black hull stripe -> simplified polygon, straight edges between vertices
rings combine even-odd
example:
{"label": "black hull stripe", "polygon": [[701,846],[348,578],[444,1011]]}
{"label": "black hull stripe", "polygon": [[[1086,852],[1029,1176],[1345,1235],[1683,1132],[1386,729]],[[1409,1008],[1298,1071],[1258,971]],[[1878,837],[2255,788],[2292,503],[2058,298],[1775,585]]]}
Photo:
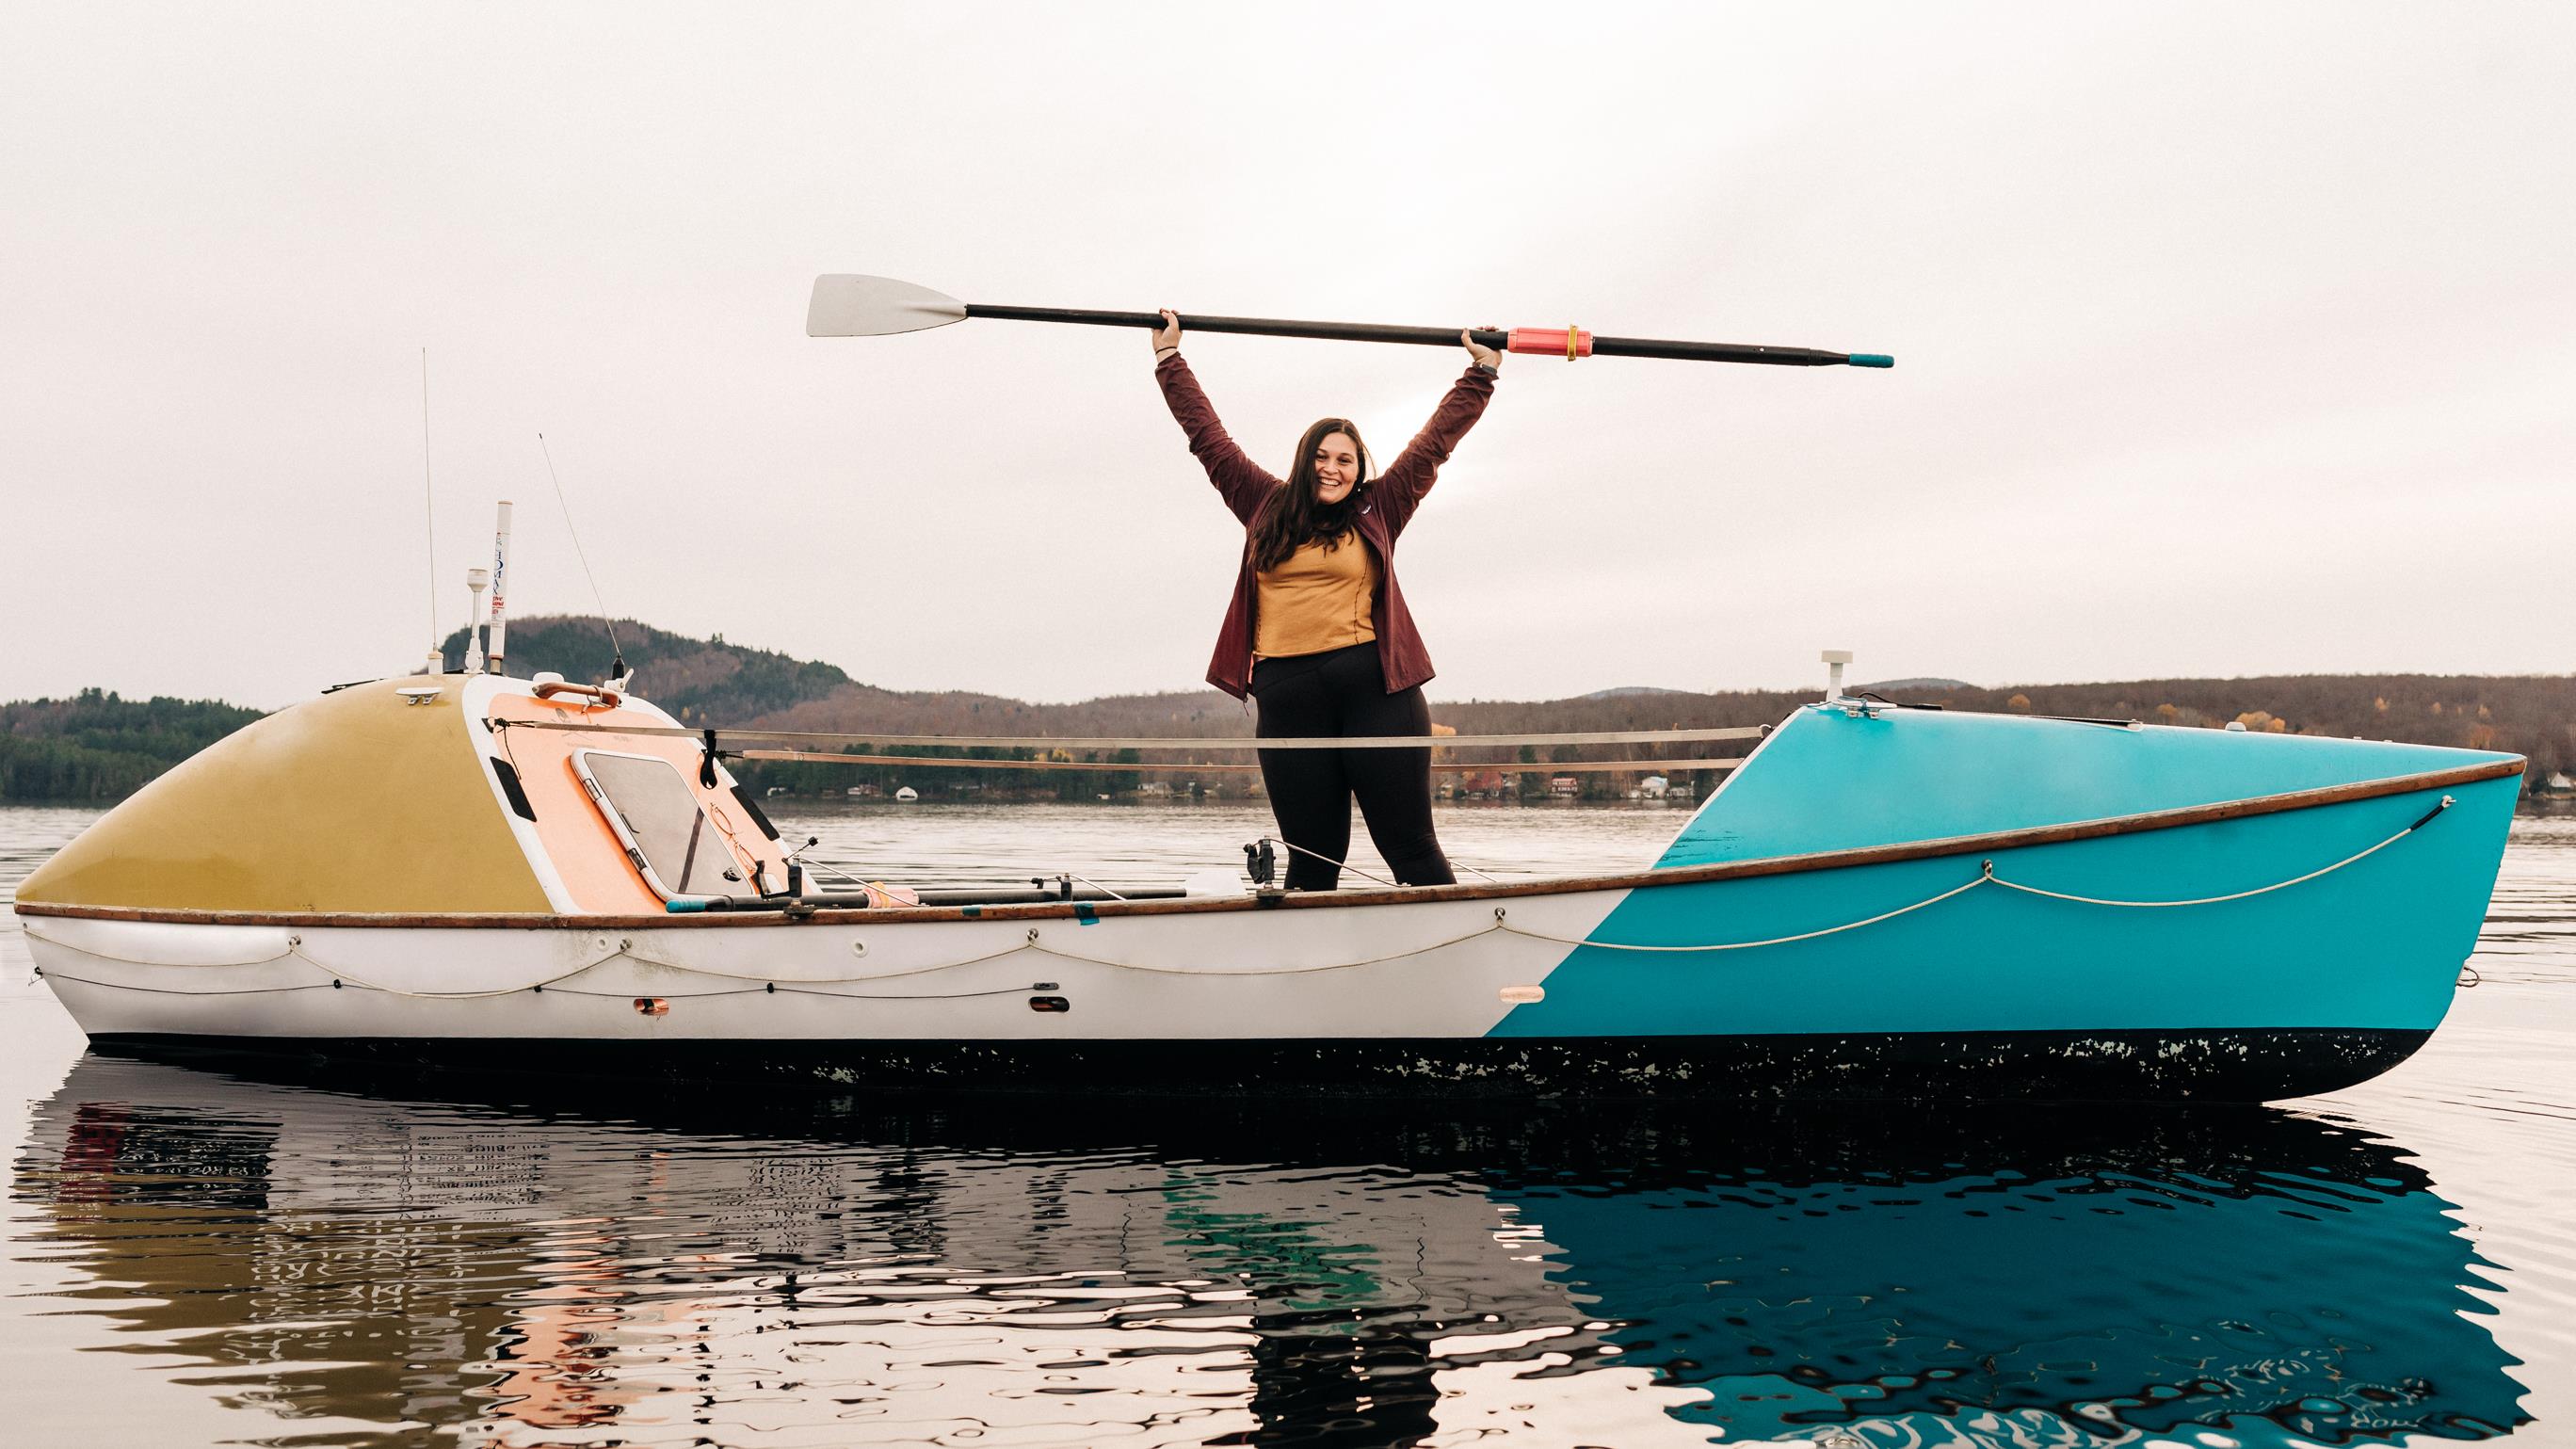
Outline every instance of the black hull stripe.
{"label": "black hull stripe", "polygon": [[94,1039],[101,1050],[165,1060],[288,1059],[397,1070],[450,1070],[515,1077],[569,1076],[643,1084],[742,1082],[832,1090],[1271,1097],[1320,1095],[1635,1099],[2226,1102],[2271,1101],[2337,1090],[2384,1072],[2415,1052],[2429,1030],[2300,1028],[2074,1032],[2003,1032],[1533,1039],[942,1041],[614,1041],[559,1039],[336,1039],[107,1034]]}

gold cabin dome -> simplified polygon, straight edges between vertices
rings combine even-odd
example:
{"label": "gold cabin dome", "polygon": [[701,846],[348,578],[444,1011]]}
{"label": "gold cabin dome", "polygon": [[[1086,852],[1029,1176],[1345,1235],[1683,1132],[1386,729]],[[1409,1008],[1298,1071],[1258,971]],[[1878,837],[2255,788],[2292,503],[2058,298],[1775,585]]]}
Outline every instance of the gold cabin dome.
{"label": "gold cabin dome", "polygon": [[[17,900],[56,905],[266,912],[458,913],[548,911],[547,896],[516,840],[461,714],[464,676],[398,678],[351,686],[258,720],[186,761],[117,806],[24,880]],[[437,694],[419,703],[402,693],[430,688]]]}

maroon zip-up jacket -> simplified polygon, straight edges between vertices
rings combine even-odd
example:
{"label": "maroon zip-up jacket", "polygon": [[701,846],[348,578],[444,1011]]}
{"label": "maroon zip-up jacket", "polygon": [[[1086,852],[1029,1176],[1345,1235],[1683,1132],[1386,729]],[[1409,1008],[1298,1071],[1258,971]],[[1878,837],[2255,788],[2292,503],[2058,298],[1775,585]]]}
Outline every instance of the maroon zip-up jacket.
{"label": "maroon zip-up jacket", "polygon": [[[1354,527],[1378,565],[1372,608],[1381,663],[1390,695],[1432,679],[1433,667],[1398,586],[1392,559],[1395,541],[1435,481],[1438,470],[1483,411],[1493,392],[1494,376],[1472,365],[1447,393],[1423,429],[1379,477],[1365,484]],[[1248,533],[1261,505],[1282,481],[1252,461],[1227,433],[1186,362],[1177,353],[1157,364],[1156,376],[1170,408],[1215,489],[1248,532],[1235,592],[1222,626],[1207,677],[1209,683],[1240,700],[1248,695],[1259,588]]]}

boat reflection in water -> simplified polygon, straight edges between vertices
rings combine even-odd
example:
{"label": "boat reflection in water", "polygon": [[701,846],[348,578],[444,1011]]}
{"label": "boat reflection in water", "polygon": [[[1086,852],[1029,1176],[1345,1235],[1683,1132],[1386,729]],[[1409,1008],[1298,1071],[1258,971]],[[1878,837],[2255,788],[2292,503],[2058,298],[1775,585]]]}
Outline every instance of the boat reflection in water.
{"label": "boat reflection in water", "polygon": [[2492,1437],[2521,1421],[2510,1365],[2465,1288],[2478,1261],[2423,1175],[2386,1142],[2280,1111],[2069,1117],[1798,1116],[1645,1106],[1408,1115],[1383,1104],[724,1103],[596,1093],[459,1103],[427,1081],[372,1082],[363,1093],[91,1055],[43,1107],[14,1189],[45,1221],[37,1234],[111,1295],[71,1300],[240,1407],[345,1425],[295,1442],[370,1442],[381,1427],[437,1428],[496,1443],[1621,1444],[1782,1441],[1845,1445],[2345,1444]]}

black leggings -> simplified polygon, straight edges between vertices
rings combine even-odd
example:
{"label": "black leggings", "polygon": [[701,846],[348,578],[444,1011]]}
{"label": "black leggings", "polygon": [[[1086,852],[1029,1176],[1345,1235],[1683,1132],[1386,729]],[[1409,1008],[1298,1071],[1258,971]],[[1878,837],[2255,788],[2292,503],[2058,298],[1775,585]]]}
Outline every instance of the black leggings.
{"label": "black leggings", "polygon": [[[1350,806],[1355,794],[1374,844],[1402,885],[1450,884],[1456,880],[1437,841],[1431,814],[1430,748],[1419,749],[1267,750],[1258,752],[1263,778],[1283,840],[1299,849],[1288,851],[1286,886],[1292,890],[1334,890],[1350,841]],[[1375,642],[1315,654],[1260,660],[1249,683],[1259,707],[1256,735],[1263,737],[1430,735],[1428,705],[1419,686],[1389,695]]]}

